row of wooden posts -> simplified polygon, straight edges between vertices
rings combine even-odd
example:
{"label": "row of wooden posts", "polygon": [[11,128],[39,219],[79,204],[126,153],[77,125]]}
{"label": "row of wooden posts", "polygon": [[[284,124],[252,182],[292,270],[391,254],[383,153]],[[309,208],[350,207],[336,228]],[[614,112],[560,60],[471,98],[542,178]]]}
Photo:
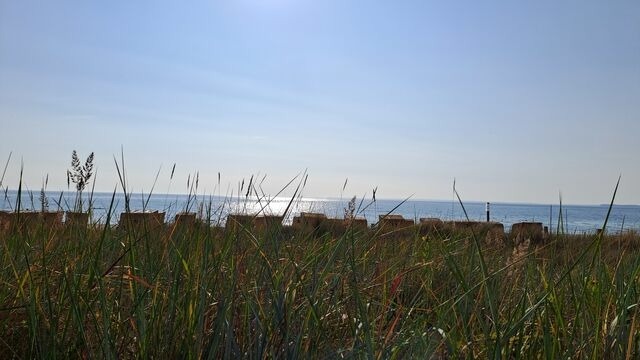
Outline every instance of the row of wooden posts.
{"label": "row of wooden posts", "polygon": [[[421,234],[436,233],[456,233],[468,235],[475,234],[490,241],[504,241],[507,237],[502,223],[496,222],[466,221],[444,221],[438,218],[420,218],[417,223],[412,219],[407,219],[400,215],[393,214],[379,215],[379,222],[372,227],[380,231],[380,235],[404,235],[417,232]],[[294,229],[313,230],[321,229],[341,233],[349,226],[359,229],[368,229],[367,220],[363,218],[346,219],[337,219],[327,218],[324,214],[318,213],[303,213],[294,218],[292,226]],[[529,239],[533,242],[541,242],[549,237],[548,228],[539,222],[519,222],[512,225],[509,237],[517,243]]]}
{"label": "row of wooden posts", "polygon": [[[436,218],[421,218],[417,224],[411,219],[405,219],[402,215],[389,214],[379,216],[379,222],[371,227],[379,230],[381,235],[405,235],[410,232],[428,233],[437,231],[441,232],[474,233],[492,240],[501,241],[506,238],[503,224],[496,222],[462,221],[446,221]],[[86,228],[89,222],[89,214],[74,212],[14,212],[0,211],[0,230],[39,228]],[[327,218],[326,214],[303,212],[294,218],[290,228],[299,231],[313,232],[319,234],[328,232],[340,234],[351,228],[364,231],[369,229],[367,219],[358,217],[346,219]],[[284,228],[283,217],[270,215],[256,216],[245,214],[228,214],[224,228],[231,231],[247,228],[259,231],[277,228]],[[161,229],[165,224],[165,212],[123,212],[119,217],[118,228],[131,228]],[[548,237],[548,229],[539,222],[522,222],[511,225],[510,238],[517,242],[528,239],[538,243]],[[188,229],[201,222],[194,213],[177,213],[172,225]]]}
{"label": "row of wooden posts", "polygon": [[46,229],[59,228],[63,226],[63,217],[64,219],[64,226],[69,227],[86,227],[89,222],[89,214],[82,212],[64,212],[60,211],[52,212],[45,212],[23,211],[18,212],[0,211],[0,230],[5,231],[13,229],[45,228]]}

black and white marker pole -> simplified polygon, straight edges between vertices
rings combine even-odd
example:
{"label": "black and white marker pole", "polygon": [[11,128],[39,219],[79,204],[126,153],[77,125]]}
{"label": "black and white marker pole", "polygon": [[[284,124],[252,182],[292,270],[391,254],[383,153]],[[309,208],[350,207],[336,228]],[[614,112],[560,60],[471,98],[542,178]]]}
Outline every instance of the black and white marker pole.
{"label": "black and white marker pole", "polygon": [[488,201],[486,204],[486,221],[489,222],[490,222],[490,204]]}

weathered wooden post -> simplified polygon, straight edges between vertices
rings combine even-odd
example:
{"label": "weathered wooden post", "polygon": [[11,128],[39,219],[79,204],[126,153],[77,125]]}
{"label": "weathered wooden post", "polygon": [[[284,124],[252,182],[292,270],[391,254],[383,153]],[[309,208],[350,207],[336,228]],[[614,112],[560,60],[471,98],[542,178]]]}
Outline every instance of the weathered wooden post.
{"label": "weathered wooden post", "polygon": [[395,236],[399,236],[406,235],[411,232],[414,228],[415,222],[411,219],[405,219],[402,215],[392,214],[385,215],[379,215],[378,228],[382,229],[384,233],[383,235]]}
{"label": "weathered wooden post", "polygon": [[58,229],[62,227],[63,213],[64,212],[58,211],[54,212],[40,212],[40,219],[43,229],[47,230]]}
{"label": "weathered wooden post", "polygon": [[85,212],[81,212],[67,211],[65,215],[65,228],[70,229],[74,229],[78,230],[82,229],[86,229],[89,221],[89,213]]}
{"label": "weathered wooden post", "polygon": [[325,214],[319,213],[313,213],[301,212],[299,216],[294,217],[292,227],[295,231],[300,231],[306,233],[311,233],[317,236],[321,229],[321,225],[324,225],[327,219]]}
{"label": "weathered wooden post", "polygon": [[282,227],[283,216],[275,215],[266,215],[262,216],[258,216],[253,219],[254,227],[258,232],[275,231],[281,231]]}
{"label": "weathered wooden post", "polygon": [[238,233],[243,229],[251,229],[253,216],[246,214],[228,214],[226,219],[225,226],[225,231],[228,232]]}
{"label": "weathered wooden post", "polygon": [[129,232],[136,236],[145,234],[151,234],[156,237],[160,232],[164,225],[164,219],[165,213],[163,212],[153,211],[155,212],[125,212],[121,213],[118,225],[119,229]]}
{"label": "weathered wooden post", "polygon": [[0,211],[0,233],[8,232],[12,225],[12,217],[10,212],[6,211]]}
{"label": "weathered wooden post", "polygon": [[541,243],[544,239],[543,231],[543,227],[542,223],[538,222],[521,222],[512,224],[511,231],[511,237],[516,245],[528,239],[533,243]]}
{"label": "weathered wooden post", "polygon": [[173,225],[171,232],[172,235],[182,234],[186,234],[190,233],[194,231],[198,224],[197,218],[195,213],[191,212],[180,212],[175,215]]}

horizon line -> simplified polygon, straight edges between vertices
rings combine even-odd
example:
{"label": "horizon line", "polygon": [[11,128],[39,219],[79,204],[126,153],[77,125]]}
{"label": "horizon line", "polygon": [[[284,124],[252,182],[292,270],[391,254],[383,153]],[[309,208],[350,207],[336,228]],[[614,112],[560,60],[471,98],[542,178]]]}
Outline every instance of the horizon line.
{"label": "horizon line", "polygon": [[[183,193],[178,192],[166,193],[154,192],[150,194],[142,191],[129,192],[129,194],[152,196],[189,196],[204,197],[229,198],[240,199],[244,198],[251,199],[258,199],[255,195],[246,196],[213,194]],[[377,197],[375,201],[392,201],[405,202],[417,201],[447,203],[452,203],[459,204],[459,201],[451,199],[418,198],[408,197],[401,198],[381,197]],[[557,206],[560,206],[560,203],[515,201],[489,201],[490,204],[511,205]],[[349,201],[350,197],[320,196],[303,196],[300,200],[309,201]],[[598,207],[611,205],[608,203],[563,203],[562,206],[594,206]],[[45,193],[75,193],[75,190],[45,190]],[[487,200],[463,200],[462,203],[479,204],[486,204]],[[614,203],[613,206],[629,207],[640,206],[640,204],[622,203]],[[291,199],[291,196],[273,196],[266,194],[264,198],[277,199]],[[105,191],[95,190],[93,194],[113,194],[113,191]],[[4,192],[16,193],[19,191],[6,187]],[[34,190],[23,190],[24,194],[34,193]],[[121,190],[115,194],[125,194]],[[84,190],[85,195],[92,192]],[[362,199],[362,197],[354,196],[358,199]]]}

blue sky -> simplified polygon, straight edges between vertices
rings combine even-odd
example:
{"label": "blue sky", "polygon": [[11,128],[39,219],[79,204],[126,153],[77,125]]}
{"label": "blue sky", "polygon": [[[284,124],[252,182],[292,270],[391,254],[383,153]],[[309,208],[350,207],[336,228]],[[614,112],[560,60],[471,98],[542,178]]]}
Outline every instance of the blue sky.
{"label": "blue sky", "polygon": [[[124,148],[129,182],[135,191],[148,191],[161,168],[157,188],[186,193],[186,177],[199,170],[201,191],[213,191],[220,171],[224,190],[255,174],[267,174],[263,189],[272,195],[303,169],[308,169],[307,196],[340,196],[345,179],[349,178],[346,195],[363,195],[378,186],[378,197],[401,198],[450,199],[453,178],[463,198],[482,201],[557,202],[559,191],[569,203],[607,203],[619,174],[623,174],[619,203],[640,203],[640,142],[640,1],[571,1],[489,2],[252,0],[183,2],[141,1],[63,1],[49,2],[0,0],[0,155],[2,163],[13,153],[3,186],[16,187],[22,159],[26,185],[37,190],[48,173],[50,189],[65,189],[71,151],[75,148],[83,156],[96,152],[97,190],[112,190],[118,181],[113,159]],[[176,162],[176,176],[169,185],[169,172]]]}

